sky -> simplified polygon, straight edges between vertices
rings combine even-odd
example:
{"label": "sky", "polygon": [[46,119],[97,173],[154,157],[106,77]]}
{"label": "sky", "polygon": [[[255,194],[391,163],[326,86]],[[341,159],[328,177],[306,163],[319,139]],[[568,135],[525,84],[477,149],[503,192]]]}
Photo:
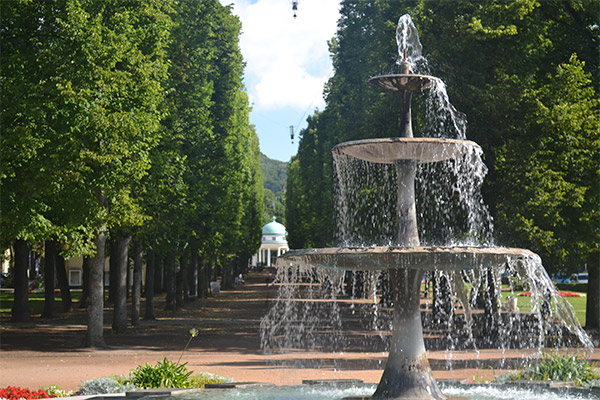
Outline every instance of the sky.
{"label": "sky", "polygon": [[[306,127],[306,118],[314,113],[315,109],[323,109],[325,105],[323,98],[323,86],[333,72],[327,42],[335,35],[339,13],[339,0],[299,0],[295,19],[291,0],[220,0],[223,5],[233,5],[233,13],[239,17],[242,23],[242,33],[240,39],[240,47],[246,64],[244,81],[252,109],[250,113],[250,123],[256,126],[261,152],[270,158],[282,161],[289,161],[291,157],[297,153],[299,131]],[[290,126],[294,127],[294,135],[293,144],[290,135]]]}

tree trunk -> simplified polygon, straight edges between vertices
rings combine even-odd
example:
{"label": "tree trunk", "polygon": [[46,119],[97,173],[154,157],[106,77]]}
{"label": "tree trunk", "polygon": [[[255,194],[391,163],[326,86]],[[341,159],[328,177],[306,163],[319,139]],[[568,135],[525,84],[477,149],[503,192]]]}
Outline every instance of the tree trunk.
{"label": "tree trunk", "polygon": [[433,294],[432,307],[432,317],[435,324],[444,326],[444,327],[449,328],[453,322],[454,314],[453,298],[449,280],[447,275],[443,272],[434,272]]}
{"label": "tree trunk", "polygon": [[163,254],[161,254],[160,259],[160,263],[158,264],[160,268],[159,273],[160,274],[159,278],[161,278],[156,282],[158,283],[158,287],[157,292],[159,293],[163,293],[167,292],[168,281],[167,277],[168,267],[168,260],[167,262],[168,257]]}
{"label": "tree trunk", "polygon": [[102,231],[95,237],[94,242],[96,249],[96,253],[90,264],[89,300],[90,304],[88,308],[88,327],[85,339],[84,340],[83,347],[107,348],[106,344],[103,337],[104,311],[104,273],[105,251],[106,236]]}
{"label": "tree trunk", "polygon": [[89,304],[89,294],[90,272],[90,265],[93,258],[87,257],[83,258],[82,268],[83,272],[82,273],[83,277],[82,278],[82,296],[79,303],[79,308],[87,308]]}
{"label": "tree trunk", "polygon": [[204,258],[199,258],[198,263],[198,295],[199,298],[206,298],[208,295],[209,279],[210,273],[208,270],[208,264]]}
{"label": "tree trunk", "polygon": [[181,272],[181,276],[183,288],[183,298],[184,302],[191,302],[190,291],[190,281],[189,277],[191,272],[192,266],[191,267],[192,261],[192,257],[189,246],[185,251],[181,264],[182,269]]}
{"label": "tree trunk", "polygon": [[46,241],[45,244],[44,271],[44,283],[45,297],[44,308],[41,317],[44,318],[52,318],[53,316],[54,301],[55,275],[56,251],[56,243],[53,241]]}
{"label": "tree trunk", "polygon": [[127,257],[127,262],[125,274],[126,283],[125,286],[125,295],[126,299],[129,299],[130,295],[130,289],[132,286],[132,279],[133,277],[131,272],[130,274],[130,270],[132,270],[131,265],[131,260]]}
{"label": "tree trunk", "polygon": [[193,246],[190,252],[190,261],[187,279],[189,292],[188,297],[190,301],[195,300],[198,296],[199,269],[198,257],[197,250]]}
{"label": "tree trunk", "polygon": [[226,261],[223,267],[222,280],[222,289],[232,289],[233,287],[233,275],[235,267],[235,260],[230,260]]}
{"label": "tree trunk", "polygon": [[117,242],[119,238],[111,235],[111,239],[109,242],[109,280],[108,297],[107,302],[115,302],[115,291],[118,286],[117,279],[118,281],[118,255]]}
{"label": "tree trunk", "polygon": [[171,250],[167,256],[165,269],[166,293],[166,301],[165,310],[169,310],[175,312],[177,307],[176,300],[176,257],[175,252]]}
{"label": "tree trunk", "polygon": [[26,241],[19,239],[14,242],[14,250],[15,260],[13,272],[14,298],[11,321],[14,322],[25,322],[30,320],[28,297],[28,288],[27,265],[28,247]]}
{"label": "tree trunk", "polygon": [[140,304],[142,277],[142,266],[143,262],[142,243],[142,239],[137,239],[134,245],[134,267],[133,274],[132,297],[132,325],[138,325],[140,314]]}
{"label": "tree trunk", "polygon": [[175,265],[179,267],[176,270],[176,305],[178,308],[182,306],[186,299],[186,290],[187,286],[185,278],[187,274],[187,255],[187,250],[180,258],[179,262]]}
{"label": "tree trunk", "polygon": [[597,252],[590,257],[590,263],[588,263],[588,271],[589,277],[587,287],[586,320],[585,330],[599,332],[600,330],[600,271],[599,256]]}
{"label": "tree trunk", "polygon": [[145,309],[144,320],[155,320],[154,303],[154,296],[155,274],[155,261],[156,257],[154,251],[147,251],[146,258],[146,271],[145,294]]}
{"label": "tree trunk", "polygon": [[64,312],[70,312],[73,310],[72,301],[68,279],[66,269],[65,261],[64,257],[57,252],[55,256],[56,264],[55,262],[57,278],[61,294],[62,303]]}
{"label": "tree trunk", "polygon": [[[113,282],[115,286],[113,291],[114,301],[113,330],[117,333],[124,333],[127,328],[127,285],[128,253],[131,236],[125,234],[119,233],[112,245],[114,252],[111,248],[111,266],[113,263],[112,257],[116,258],[114,261],[115,274]],[[110,275],[113,276],[113,270]]]}
{"label": "tree trunk", "polygon": [[213,278],[212,281],[217,281],[218,279],[219,272],[221,269],[220,263],[219,262],[218,257],[215,256],[214,263],[211,268],[212,274],[213,274]]}

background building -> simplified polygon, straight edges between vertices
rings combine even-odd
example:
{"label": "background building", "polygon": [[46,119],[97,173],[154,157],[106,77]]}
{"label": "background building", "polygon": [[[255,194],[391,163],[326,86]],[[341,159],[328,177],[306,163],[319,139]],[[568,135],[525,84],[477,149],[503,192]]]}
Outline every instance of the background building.
{"label": "background building", "polygon": [[273,216],[272,221],[262,227],[262,236],[261,245],[258,253],[252,257],[252,266],[262,265],[265,266],[271,266],[274,264],[277,257],[289,250],[289,247],[286,238],[287,234],[285,226],[277,222],[275,216]]}

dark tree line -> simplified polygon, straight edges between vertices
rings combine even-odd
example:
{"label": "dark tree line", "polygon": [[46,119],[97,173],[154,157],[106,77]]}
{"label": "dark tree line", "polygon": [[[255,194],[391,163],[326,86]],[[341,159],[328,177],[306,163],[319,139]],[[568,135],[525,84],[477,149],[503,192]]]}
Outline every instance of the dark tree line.
{"label": "dark tree line", "polygon": [[[243,60],[238,46],[241,24],[228,7],[215,0],[157,0],[134,2],[124,0],[31,2],[22,0],[0,3],[1,63],[1,202],[0,225],[2,249],[13,248],[14,260],[15,301],[13,321],[28,320],[26,256],[29,247],[45,243],[47,270],[65,271],[56,263],[63,257],[84,256],[84,300],[90,315],[85,345],[104,348],[103,329],[104,290],[103,283],[105,256],[111,255],[111,299],[115,306],[113,328],[121,332],[127,327],[126,296],[128,261],[133,260],[133,322],[141,317],[140,302],[142,265],[146,263],[146,318],[153,318],[153,290],[164,270],[169,304],[174,310],[183,301],[208,294],[208,281],[221,274],[226,288],[259,246],[263,204],[262,181],[257,135],[248,120],[249,104],[242,82]],[[46,290],[53,289],[54,279],[46,273]]]}
{"label": "dark tree line", "polygon": [[[340,142],[365,138],[397,136],[397,102],[394,96],[369,87],[366,81],[372,76],[391,72],[398,57],[395,36],[396,22],[401,15],[409,13],[417,27],[432,74],[445,80],[452,103],[468,118],[467,136],[482,146],[488,171],[482,193],[495,221],[496,242],[502,245],[528,248],[540,254],[549,273],[572,272],[587,267],[591,278],[588,287],[588,329],[600,329],[600,168],[600,136],[598,114],[600,7],[599,1],[567,0],[498,0],[486,1],[395,0],[391,1],[342,1],[337,35],[329,42],[335,73],[325,87],[326,108],[308,119],[308,127],[302,132],[299,150],[289,166],[286,215],[290,245],[295,248],[335,245],[331,147]],[[422,97],[413,99],[413,124],[416,137],[425,125]]]}

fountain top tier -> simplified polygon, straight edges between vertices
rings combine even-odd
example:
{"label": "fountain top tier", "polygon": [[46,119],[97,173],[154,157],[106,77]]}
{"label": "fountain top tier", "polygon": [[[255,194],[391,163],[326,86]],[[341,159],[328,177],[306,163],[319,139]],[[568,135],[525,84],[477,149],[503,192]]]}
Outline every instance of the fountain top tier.
{"label": "fountain top tier", "polygon": [[479,269],[494,266],[501,266],[520,261],[540,259],[534,252],[524,249],[497,247],[439,246],[374,246],[370,247],[351,247],[307,249],[293,250],[285,254],[284,260],[334,270],[351,270],[364,271],[397,270],[415,269],[420,270],[430,270],[434,268],[440,268],[446,270],[460,270]]}

